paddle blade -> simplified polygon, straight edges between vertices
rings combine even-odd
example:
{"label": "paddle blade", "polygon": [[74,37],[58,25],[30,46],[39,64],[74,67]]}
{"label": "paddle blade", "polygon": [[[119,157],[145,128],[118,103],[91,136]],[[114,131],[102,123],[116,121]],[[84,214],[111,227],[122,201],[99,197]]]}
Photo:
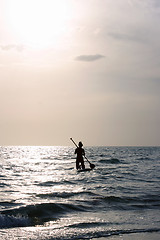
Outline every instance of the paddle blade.
{"label": "paddle blade", "polygon": [[95,165],[90,163],[90,168],[93,169],[95,168]]}

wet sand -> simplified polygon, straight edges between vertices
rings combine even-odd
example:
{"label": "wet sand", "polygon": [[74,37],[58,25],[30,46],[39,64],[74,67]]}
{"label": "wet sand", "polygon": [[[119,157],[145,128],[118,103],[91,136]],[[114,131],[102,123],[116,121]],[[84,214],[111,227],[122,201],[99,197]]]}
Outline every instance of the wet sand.
{"label": "wet sand", "polygon": [[116,236],[105,237],[101,238],[95,238],[92,240],[107,240],[105,239],[112,240],[159,240],[160,238],[160,232],[155,232],[157,233],[140,233],[124,234]]}

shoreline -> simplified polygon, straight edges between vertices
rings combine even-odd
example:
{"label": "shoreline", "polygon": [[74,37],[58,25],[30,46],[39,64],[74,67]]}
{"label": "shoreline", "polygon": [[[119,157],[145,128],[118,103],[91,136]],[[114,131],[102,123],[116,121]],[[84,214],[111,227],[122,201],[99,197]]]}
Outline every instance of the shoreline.
{"label": "shoreline", "polygon": [[159,240],[160,238],[160,232],[147,232],[143,233],[138,233],[122,234],[114,236],[102,237],[98,238],[94,238],[91,240],[104,240],[108,239],[109,240],[152,240],[150,239],[155,240]]}

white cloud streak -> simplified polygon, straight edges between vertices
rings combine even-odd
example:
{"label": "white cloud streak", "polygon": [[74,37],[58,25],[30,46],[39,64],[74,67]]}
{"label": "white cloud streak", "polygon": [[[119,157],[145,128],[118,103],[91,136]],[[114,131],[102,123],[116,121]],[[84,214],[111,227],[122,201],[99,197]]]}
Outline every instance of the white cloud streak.
{"label": "white cloud streak", "polygon": [[1,50],[6,51],[15,50],[19,52],[22,52],[24,50],[24,46],[23,45],[9,44],[7,45],[0,45]]}

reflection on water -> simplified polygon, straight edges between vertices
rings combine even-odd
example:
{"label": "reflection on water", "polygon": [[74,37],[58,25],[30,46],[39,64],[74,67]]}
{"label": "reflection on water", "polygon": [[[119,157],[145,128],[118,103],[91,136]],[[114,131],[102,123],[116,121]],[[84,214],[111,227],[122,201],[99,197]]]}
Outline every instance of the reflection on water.
{"label": "reflection on water", "polygon": [[8,239],[50,239],[53,235],[54,230],[54,239],[80,239],[98,237],[105,237],[115,235],[148,232],[152,233],[160,231],[159,224],[159,211],[160,207],[159,188],[160,148],[136,148],[94,147],[86,148],[87,156],[91,162],[95,164],[96,168],[89,172],[78,173],[75,169],[75,161],[74,148],[70,147],[1,147],[0,156],[1,162],[0,185],[1,196],[0,203],[0,237],[4,240],[7,234]]}

